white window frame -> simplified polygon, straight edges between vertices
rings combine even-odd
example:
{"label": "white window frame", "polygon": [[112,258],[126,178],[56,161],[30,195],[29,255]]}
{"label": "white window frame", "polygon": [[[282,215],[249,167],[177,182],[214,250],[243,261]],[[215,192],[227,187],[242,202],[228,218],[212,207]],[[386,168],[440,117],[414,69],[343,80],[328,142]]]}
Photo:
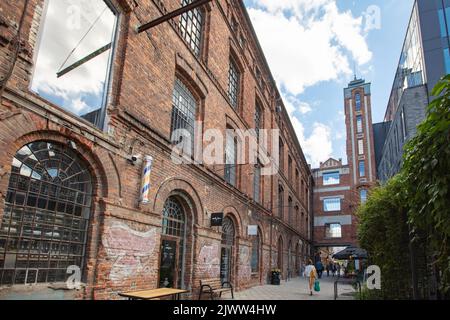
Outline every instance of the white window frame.
{"label": "white window frame", "polygon": [[[323,200],[323,208],[324,212],[340,212],[342,209],[342,199],[338,197],[334,197],[336,198],[327,198]],[[327,209],[327,202],[331,202],[328,204],[332,206],[332,207],[338,203],[339,203],[339,208],[333,209]]]}
{"label": "white window frame", "polygon": [[361,139],[359,139],[358,142],[358,153],[359,155],[363,155],[365,154],[364,149],[364,141]]}

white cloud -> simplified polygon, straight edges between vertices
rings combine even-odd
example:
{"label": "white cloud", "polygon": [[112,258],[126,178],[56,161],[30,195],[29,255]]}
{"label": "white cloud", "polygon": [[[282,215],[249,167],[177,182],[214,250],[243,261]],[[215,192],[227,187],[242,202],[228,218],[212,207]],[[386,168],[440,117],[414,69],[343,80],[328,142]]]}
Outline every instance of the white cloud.
{"label": "white cloud", "polygon": [[372,54],[369,50],[366,42],[362,17],[353,17],[350,11],[340,12],[334,0],[258,0],[255,6],[248,10],[252,21],[275,77],[279,84],[289,92],[295,95],[301,94],[305,88],[323,81],[335,80],[342,76],[347,76],[352,73],[351,66],[355,60],[359,65],[365,64],[371,60]]}
{"label": "white cloud", "polygon": [[289,94],[284,94],[283,96],[283,100],[288,113],[292,115],[297,111],[301,113],[303,115],[307,114],[313,111],[313,109],[310,103],[301,100],[297,97]]}
{"label": "white cloud", "polygon": [[[317,121],[312,124],[309,136],[305,134],[305,126],[297,116],[312,113],[314,104],[306,103],[300,98],[305,89],[325,81],[333,81],[349,77],[352,73],[353,63],[366,67],[372,58],[372,54],[368,47],[366,39],[367,30],[363,25],[364,18],[355,16],[349,11],[340,11],[335,0],[254,0],[248,11],[270,66],[278,85],[282,87],[284,102],[306,157],[309,162],[315,167],[332,156],[333,150],[332,127]],[[336,133],[342,139],[345,135],[345,131]],[[344,115],[340,113],[338,118],[342,119]]]}
{"label": "white cloud", "polygon": [[302,123],[295,117],[291,117],[292,123],[297,135],[308,162],[314,167],[318,167],[320,163],[326,160],[331,157],[333,153],[333,149],[331,137],[331,128],[324,124],[317,122],[313,123],[313,128],[311,134],[307,137],[305,134],[305,129]]}

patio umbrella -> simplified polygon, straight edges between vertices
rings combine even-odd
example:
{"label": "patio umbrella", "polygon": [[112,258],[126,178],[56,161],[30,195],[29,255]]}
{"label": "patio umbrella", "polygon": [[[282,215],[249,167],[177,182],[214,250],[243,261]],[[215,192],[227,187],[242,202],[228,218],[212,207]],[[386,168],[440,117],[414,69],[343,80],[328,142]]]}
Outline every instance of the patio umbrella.
{"label": "patio umbrella", "polygon": [[349,260],[351,256],[354,260],[368,259],[367,251],[363,249],[351,246],[333,255],[333,258],[339,260]]}

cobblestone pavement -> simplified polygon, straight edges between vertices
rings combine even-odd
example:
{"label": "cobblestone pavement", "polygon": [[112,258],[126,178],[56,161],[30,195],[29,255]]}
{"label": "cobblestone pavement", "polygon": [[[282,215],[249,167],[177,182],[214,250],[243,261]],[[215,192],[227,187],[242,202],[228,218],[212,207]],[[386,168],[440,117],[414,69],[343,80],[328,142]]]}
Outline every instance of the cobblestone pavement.
{"label": "cobblestone pavement", "polygon": [[[235,299],[238,300],[334,300],[334,282],[337,278],[327,277],[326,275],[320,280],[321,292],[314,292],[313,296],[309,296],[307,280],[304,278],[295,278],[288,282],[282,281],[281,286],[267,285],[255,287],[250,289],[235,293]],[[355,292],[351,285],[339,284],[338,288],[339,293],[338,300],[353,300],[353,298],[350,294]]]}

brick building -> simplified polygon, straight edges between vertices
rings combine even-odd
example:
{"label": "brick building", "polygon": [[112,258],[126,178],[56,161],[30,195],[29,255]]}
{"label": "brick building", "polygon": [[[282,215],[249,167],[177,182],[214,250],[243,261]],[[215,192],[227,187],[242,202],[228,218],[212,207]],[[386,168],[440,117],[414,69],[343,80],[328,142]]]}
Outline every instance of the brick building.
{"label": "brick building", "polygon": [[[142,33],[137,33],[135,27],[192,2],[187,0],[97,0],[91,1],[21,0],[0,2],[0,81],[1,87],[0,134],[0,298],[46,297],[55,298],[113,299],[122,291],[170,286],[191,289],[196,294],[201,278],[220,278],[240,289],[267,282],[271,268],[279,267],[285,276],[297,273],[311,251],[312,197],[312,176],[242,1],[216,0]],[[227,165],[177,164],[172,161],[173,131],[184,128],[196,136],[209,129],[218,129],[225,135],[227,129],[280,129],[280,170],[277,175],[262,176],[260,165],[236,164],[236,139],[225,139]],[[66,272],[69,266],[80,266],[83,289],[78,291],[58,290],[71,274]],[[147,204],[142,201],[141,187],[143,167],[149,157],[153,159]],[[211,227],[211,213],[224,213],[223,227]],[[257,236],[248,236],[248,226],[257,226]],[[201,121],[204,127],[198,131],[194,121]]]}
{"label": "brick building", "polygon": [[314,181],[314,199],[313,203],[314,221],[314,244],[317,250],[321,252],[324,259],[339,250],[351,245],[357,245],[357,230],[358,220],[354,213],[360,203],[367,199],[368,192],[376,183],[375,149],[371,109],[371,88],[369,83],[355,77],[344,90],[344,101],[347,136],[347,152],[348,164],[344,165],[342,160],[329,159],[326,163],[321,163],[320,168],[313,170]]}

